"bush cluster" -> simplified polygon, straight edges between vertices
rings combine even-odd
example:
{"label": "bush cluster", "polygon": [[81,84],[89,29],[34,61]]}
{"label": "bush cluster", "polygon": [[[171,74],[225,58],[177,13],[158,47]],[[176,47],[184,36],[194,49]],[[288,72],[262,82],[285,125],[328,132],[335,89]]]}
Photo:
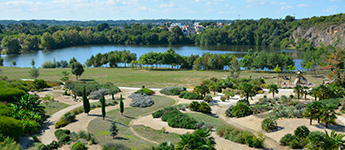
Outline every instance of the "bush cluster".
{"label": "bush cluster", "polygon": [[113,85],[113,83],[109,82],[108,82],[104,84],[100,84],[96,82],[85,82],[71,81],[67,81],[65,84],[65,88],[66,88],[72,91],[72,93],[73,93],[78,96],[82,96],[83,87],[85,86],[87,95],[90,95],[91,92],[101,89],[106,89],[117,88],[117,89],[119,88]]}
{"label": "bush cluster", "polygon": [[56,122],[55,127],[56,128],[64,127],[65,126],[74,121],[76,116],[74,116],[76,115],[70,112],[68,112],[66,113]]}
{"label": "bush cluster", "polygon": [[74,143],[71,149],[72,150],[86,150],[87,149],[84,143],[82,143],[78,141],[75,143]]}
{"label": "bush cluster", "polygon": [[167,95],[179,95],[182,91],[186,91],[186,88],[182,87],[172,86],[168,87],[166,87],[160,90],[160,93]]}
{"label": "bush cluster", "polygon": [[279,105],[274,107],[272,112],[270,113],[274,116],[278,118],[304,118],[303,112],[305,111],[305,105],[298,104],[294,106]]}
{"label": "bush cluster", "polygon": [[146,93],[141,94],[137,93],[134,93],[130,95],[129,98],[132,98],[132,103],[130,103],[130,106],[135,107],[149,107],[153,105],[154,103],[154,101],[150,98],[151,97],[145,94]]}
{"label": "bush cluster", "polygon": [[59,129],[55,131],[54,134],[58,140],[60,144],[61,143],[66,143],[70,141],[71,139],[70,135],[69,134],[71,133],[70,130],[66,129],[66,130]]}
{"label": "bush cluster", "polygon": [[4,88],[0,87],[0,101],[4,102],[5,101],[10,102],[14,102],[15,100],[15,98],[20,99],[21,97],[22,96],[26,94],[25,91],[22,90],[17,88],[6,88],[8,87]]}
{"label": "bush cluster", "polygon": [[207,95],[204,97],[204,101],[208,102],[208,103],[212,101],[213,99],[211,95]]}
{"label": "bush cluster", "polygon": [[208,104],[204,102],[198,103],[200,102],[194,101],[189,105],[190,110],[195,111],[201,112],[204,113],[211,113],[212,110]]}
{"label": "bush cluster", "polygon": [[261,148],[263,147],[264,139],[261,137],[257,137],[252,133],[250,132],[237,129],[229,125],[220,125],[216,130],[217,134],[222,137],[226,139],[230,140],[234,142],[244,144],[248,144],[250,147]]}
{"label": "bush cluster", "polygon": [[179,94],[179,98],[190,99],[194,99],[201,100],[204,98],[202,96],[196,93],[188,92],[189,91],[184,91]]}
{"label": "bush cluster", "polygon": [[27,86],[31,89],[29,90],[42,90],[42,89],[50,87],[45,80],[35,79],[32,83]]}
{"label": "bush cluster", "polygon": [[277,130],[277,128],[278,128],[276,119],[273,118],[273,117],[269,117],[265,119],[262,121],[261,127],[264,131],[269,132],[271,132]]}
{"label": "bush cluster", "polygon": [[14,140],[19,141],[20,136],[23,134],[23,127],[21,123],[21,121],[15,119],[10,117],[4,116],[0,116],[1,117],[0,122],[0,134],[7,136],[14,139]]}
{"label": "bush cluster", "polygon": [[143,88],[139,90],[134,93],[140,93],[141,94],[145,93],[147,95],[152,95],[156,93],[154,91],[147,88]]}
{"label": "bush cluster", "polygon": [[158,118],[161,117],[162,121],[164,121],[168,122],[168,125],[175,128],[179,128],[194,129],[196,128],[196,125],[197,121],[193,118],[181,112],[174,107],[166,107],[152,114],[154,118]]}
{"label": "bush cluster", "polygon": [[237,102],[235,106],[233,106],[233,105],[228,108],[225,113],[227,115],[225,116],[232,117],[236,117],[238,118],[247,116],[252,114],[251,106],[246,103],[250,103],[246,101],[248,100],[241,100]]}
{"label": "bush cluster", "polygon": [[107,95],[108,95],[108,89],[99,89],[95,91],[94,91],[89,94],[89,98],[92,99],[100,99],[102,96],[102,94]]}
{"label": "bush cluster", "polygon": [[123,144],[111,143],[107,143],[103,146],[102,150],[130,150],[132,149],[128,147]]}
{"label": "bush cluster", "polygon": [[[310,133],[309,129],[305,126],[299,126],[299,128],[298,126],[294,132],[294,135],[290,134],[291,133],[287,134],[281,138],[280,143],[281,145],[285,146],[289,146],[289,148],[294,149],[301,149],[305,146],[308,141],[306,140]],[[322,140],[317,140],[317,142],[322,142]],[[312,136],[314,135],[310,135]],[[311,138],[313,137],[309,137]]]}

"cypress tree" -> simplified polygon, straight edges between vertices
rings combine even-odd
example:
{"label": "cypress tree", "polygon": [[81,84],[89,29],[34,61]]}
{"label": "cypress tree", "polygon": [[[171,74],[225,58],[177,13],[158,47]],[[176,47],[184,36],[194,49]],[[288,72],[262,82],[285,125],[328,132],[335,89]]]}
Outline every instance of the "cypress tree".
{"label": "cypress tree", "polygon": [[88,114],[89,115],[90,110],[90,106],[89,99],[87,99],[86,89],[84,85],[82,96],[83,100],[83,102],[84,112]]}
{"label": "cypress tree", "polygon": [[124,104],[122,100],[122,93],[120,96],[120,111],[123,116],[124,108]]}
{"label": "cypress tree", "polygon": [[105,106],[105,102],[104,93],[102,93],[102,97],[100,101],[101,101],[102,113],[103,121],[106,115]]}

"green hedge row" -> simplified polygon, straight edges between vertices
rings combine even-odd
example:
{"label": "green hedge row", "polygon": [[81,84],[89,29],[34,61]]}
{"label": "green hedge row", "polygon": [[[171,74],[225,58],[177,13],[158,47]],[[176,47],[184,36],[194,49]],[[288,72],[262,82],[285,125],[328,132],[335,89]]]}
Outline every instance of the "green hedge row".
{"label": "green hedge row", "polygon": [[0,101],[5,102],[5,101],[9,102],[13,102],[15,101],[14,97],[18,98],[19,99],[26,94],[25,91],[21,90],[17,88],[8,88],[0,87]]}
{"label": "green hedge row", "polygon": [[20,136],[23,134],[23,127],[21,123],[21,121],[15,119],[10,117],[5,116],[1,116],[0,123],[0,134],[3,134],[4,136],[8,136],[16,140],[17,141],[19,141]]}
{"label": "green hedge row", "polygon": [[161,117],[162,121],[164,121],[168,122],[168,125],[175,128],[179,128],[194,129],[196,128],[196,124],[198,123],[195,119],[181,112],[175,108],[173,107],[166,107],[152,114],[154,118],[158,118]]}

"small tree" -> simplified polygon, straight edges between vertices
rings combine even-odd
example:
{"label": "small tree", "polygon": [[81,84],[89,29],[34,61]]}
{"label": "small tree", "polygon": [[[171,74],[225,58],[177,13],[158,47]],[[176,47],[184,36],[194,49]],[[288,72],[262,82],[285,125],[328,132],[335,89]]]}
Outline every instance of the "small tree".
{"label": "small tree", "polygon": [[[274,71],[278,73],[282,70],[281,69],[277,63],[276,68],[274,68]],[[277,83],[279,86],[279,74],[277,74]]]}
{"label": "small tree", "polygon": [[89,115],[90,110],[90,106],[89,99],[87,99],[87,97],[85,85],[84,84],[82,95],[83,102],[84,112],[88,114]]}
{"label": "small tree", "polygon": [[243,82],[240,86],[240,89],[243,91],[241,91],[243,95],[244,93],[244,95],[249,102],[249,98],[252,93],[256,91],[253,90],[254,86],[252,83],[246,82],[244,84]]}
{"label": "small tree", "polygon": [[102,96],[100,100],[101,103],[102,115],[104,121],[106,115],[105,106],[105,100],[104,93],[102,93]]}
{"label": "small tree", "polygon": [[305,117],[310,119],[310,125],[312,125],[312,120],[317,118],[319,119],[320,110],[322,106],[321,102],[316,101],[314,102],[313,102],[309,104],[306,105],[306,108],[303,114],[304,114]]}
{"label": "small tree", "polygon": [[121,91],[120,90],[118,87],[114,86],[112,87],[108,90],[108,95],[109,93],[112,97],[112,100],[114,100],[114,94],[116,94]]}
{"label": "small tree", "polygon": [[277,85],[273,83],[274,84],[270,84],[269,87],[269,92],[267,93],[272,93],[274,99],[274,94],[277,93],[278,94],[279,93],[278,86]]}
{"label": "small tree", "polygon": [[122,93],[120,96],[120,111],[123,116],[124,109],[124,105],[122,97]]}
{"label": "small tree", "polygon": [[33,68],[29,70],[29,74],[32,78],[37,79],[37,78],[40,74],[38,69],[37,68]]}
{"label": "small tree", "polygon": [[68,78],[69,72],[65,71],[62,71],[62,75],[64,75],[59,79],[64,82],[68,80],[69,80],[69,76]]}
{"label": "small tree", "polygon": [[78,80],[78,75],[79,77],[83,74],[84,70],[82,64],[78,62],[73,62],[71,65],[71,67],[72,71],[71,69],[72,74],[76,75],[76,80]]}
{"label": "small tree", "polygon": [[16,66],[16,62],[17,61],[13,60],[11,62],[13,66]]}
{"label": "small tree", "polygon": [[114,121],[112,121],[111,124],[109,131],[111,132],[110,137],[111,135],[114,139],[117,135],[119,130],[116,125],[116,122]]}
{"label": "small tree", "polygon": [[324,104],[323,106],[322,104],[321,111],[321,121],[325,123],[325,126],[327,129],[329,124],[333,124],[335,123],[335,119],[337,118],[335,110],[338,107],[333,104]]}
{"label": "small tree", "polygon": [[32,66],[32,68],[35,68],[35,60],[33,58],[30,63]]}
{"label": "small tree", "polygon": [[299,101],[300,97],[300,94],[303,88],[301,85],[297,85],[293,88],[293,92],[296,93],[297,93],[298,99]]}

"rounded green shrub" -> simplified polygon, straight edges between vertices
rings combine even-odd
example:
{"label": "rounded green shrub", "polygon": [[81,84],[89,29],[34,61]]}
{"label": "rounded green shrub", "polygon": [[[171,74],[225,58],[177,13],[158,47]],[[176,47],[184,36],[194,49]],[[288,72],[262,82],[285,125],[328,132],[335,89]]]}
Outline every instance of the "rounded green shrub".
{"label": "rounded green shrub", "polygon": [[304,139],[309,135],[310,131],[307,127],[303,125],[304,126],[301,126],[297,127],[295,131],[294,130],[294,134],[297,138],[301,139]]}
{"label": "rounded green shrub", "polygon": [[71,149],[72,150],[86,150],[87,149],[85,145],[85,144],[82,143],[78,141],[79,142],[74,143]]}
{"label": "rounded green shrub", "polygon": [[261,126],[263,130],[267,132],[271,132],[277,130],[277,122],[274,118],[270,117],[267,118],[262,121],[262,125]]}
{"label": "rounded green shrub", "polygon": [[154,91],[147,88],[143,88],[139,90],[134,93],[145,93],[147,95],[152,95],[156,93]]}
{"label": "rounded green shrub", "polygon": [[189,107],[191,111],[199,111],[200,104],[198,103],[200,102],[194,101],[191,103],[190,103]]}
{"label": "rounded green shrub", "polygon": [[23,128],[21,122],[21,121],[15,119],[10,117],[5,116],[1,116],[0,123],[0,134],[3,134],[4,136],[8,136],[12,138],[17,141],[18,141],[20,137],[23,133]]}
{"label": "rounded green shrub", "polygon": [[0,116],[8,116],[11,111],[12,111],[11,108],[7,107],[6,105],[0,102]]}
{"label": "rounded green shrub", "polygon": [[234,105],[230,105],[232,106],[228,106],[230,107],[227,109],[225,113],[227,117],[234,117],[234,114],[233,116],[232,111],[235,106]]}
{"label": "rounded green shrub", "polygon": [[293,142],[294,139],[298,139],[295,135],[289,134],[287,134],[280,139],[280,144],[284,146],[289,146],[292,140]]}
{"label": "rounded green shrub", "polygon": [[126,146],[122,144],[112,143],[107,143],[103,146],[102,150],[132,150]]}
{"label": "rounded green shrub", "polygon": [[160,90],[160,93],[167,95],[179,95],[181,92],[186,90],[186,88],[173,86],[169,86],[171,87],[166,87]]}
{"label": "rounded green shrub", "polygon": [[70,136],[66,134],[62,134],[64,135],[61,135],[61,137],[59,137],[58,141],[59,139],[59,142],[64,143],[69,142],[71,138],[70,137]]}
{"label": "rounded green shrub", "polygon": [[211,102],[213,99],[211,95],[207,95],[204,97],[204,101],[209,102]]}
{"label": "rounded green shrub", "polygon": [[10,102],[14,102],[15,100],[14,96],[15,97],[18,99],[19,99],[26,94],[25,91],[15,88],[0,88],[0,101],[5,102],[5,101]]}
{"label": "rounded green shrub", "polygon": [[238,118],[247,116],[252,114],[252,111],[249,105],[248,105],[244,102],[238,102],[234,107],[232,111],[232,114],[236,117]]}
{"label": "rounded green shrub", "polygon": [[211,113],[212,109],[211,108],[207,103],[204,102],[200,103],[200,105],[198,111],[204,113]]}

